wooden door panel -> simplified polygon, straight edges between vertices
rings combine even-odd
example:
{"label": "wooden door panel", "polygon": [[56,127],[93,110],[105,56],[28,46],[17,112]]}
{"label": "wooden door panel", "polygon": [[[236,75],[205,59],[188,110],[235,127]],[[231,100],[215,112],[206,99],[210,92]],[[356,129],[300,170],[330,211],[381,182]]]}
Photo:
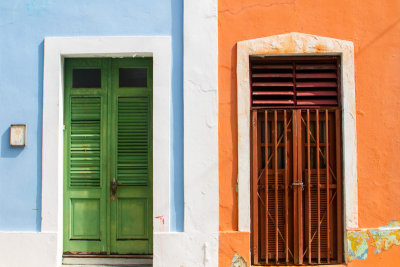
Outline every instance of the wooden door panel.
{"label": "wooden door panel", "polygon": [[317,109],[279,110],[252,110],[252,152],[251,156],[252,166],[252,259],[254,264],[325,264],[342,262],[342,238],[341,175],[341,140],[340,109]]}
{"label": "wooden door panel", "polygon": [[[133,60],[127,59],[117,59],[113,60],[111,69],[113,74],[111,84],[111,93],[108,100],[112,103],[109,118],[112,124],[110,128],[110,149],[112,153],[111,166],[111,175],[116,181],[117,192],[115,197],[111,196],[111,254],[152,254],[152,146],[152,59],[146,58]],[[121,81],[119,76],[125,73],[136,73],[140,78],[141,82],[129,81]]]}
{"label": "wooden door panel", "polygon": [[[107,179],[105,166],[107,165],[106,156],[107,100],[107,77],[108,73],[106,61],[99,59],[81,59],[77,60],[65,59],[64,100],[64,209],[64,228],[63,249],[65,254],[107,254],[107,226],[105,216],[107,207],[105,179]],[[81,77],[89,74],[91,81],[82,81]]]}
{"label": "wooden door panel", "polygon": [[147,228],[147,220],[143,220],[143,218],[147,218],[147,213],[148,207],[147,198],[126,198],[118,197],[117,204],[116,218],[117,222],[117,240],[123,240],[140,239],[147,238],[148,231]]}
{"label": "wooden door panel", "polygon": [[253,211],[258,212],[257,225],[253,225],[253,229],[257,227],[257,234],[252,234],[253,242],[253,246],[257,246],[257,253],[259,256],[259,262],[271,263],[274,262],[292,262],[294,257],[293,242],[293,214],[288,211],[293,209],[293,191],[289,189],[293,181],[293,162],[287,159],[292,158],[293,152],[293,139],[292,134],[293,112],[289,112],[281,110],[276,110],[270,111],[265,110],[253,113],[256,126],[252,130],[256,137],[258,149],[254,147],[256,154],[253,158],[257,158],[257,172],[255,168],[254,170],[257,174],[253,177],[256,181],[257,191],[253,191],[256,197],[253,200]]}
{"label": "wooden door panel", "polygon": [[324,263],[337,262],[338,255],[337,240],[337,222],[333,219],[342,212],[336,201],[338,181],[336,155],[340,150],[336,152],[336,139],[337,128],[341,127],[335,123],[335,116],[338,115],[337,111],[325,109],[326,110],[306,110],[302,112],[301,122],[302,126],[303,137],[301,141],[302,153],[305,159],[302,172],[305,180],[305,190],[303,194],[305,199],[303,206],[305,213],[305,222],[303,232],[304,232],[305,256],[308,263]]}
{"label": "wooden door panel", "polygon": [[71,212],[70,210],[71,223],[70,240],[100,240],[100,218],[101,214],[100,209],[100,199],[86,198],[71,198]]}

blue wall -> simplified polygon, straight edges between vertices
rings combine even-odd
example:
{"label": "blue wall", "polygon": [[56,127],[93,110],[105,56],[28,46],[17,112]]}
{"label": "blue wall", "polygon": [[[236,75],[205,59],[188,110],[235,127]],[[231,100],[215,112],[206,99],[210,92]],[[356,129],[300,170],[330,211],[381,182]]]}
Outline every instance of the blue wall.
{"label": "blue wall", "polygon": [[[0,147],[0,231],[40,231],[41,207],[42,108],[43,66],[43,39],[48,36],[79,36],[140,35],[172,35],[173,64],[172,73],[172,113],[171,132],[172,136],[171,187],[172,191],[171,208],[171,227],[173,231],[181,231],[183,227],[183,113],[182,86],[182,0],[118,0],[114,1],[104,0],[89,1],[75,0],[64,1],[38,0],[0,0],[0,134],[1,138]],[[9,125],[13,123],[26,123],[28,127],[27,148],[10,148],[9,143]]]}

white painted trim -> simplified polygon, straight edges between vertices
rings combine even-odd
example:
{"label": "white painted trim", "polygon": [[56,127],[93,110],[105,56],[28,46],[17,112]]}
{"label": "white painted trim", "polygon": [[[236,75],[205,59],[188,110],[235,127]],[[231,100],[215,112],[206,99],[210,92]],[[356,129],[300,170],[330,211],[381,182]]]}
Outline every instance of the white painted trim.
{"label": "white painted trim", "polygon": [[184,214],[184,233],[161,233],[154,238],[155,249],[159,253],[154,253],[154,266],[190,266],[197,267],[204,266],[211,267],[218,266],[219,208],[218,141],[218,5],[217,0],[184,0]]}
{"label": "white painted trim", "polygon": [[342,123],[343,127],[342,134],[343,144],[344,204],[345,208],[344,213],[344,217],[345,229],[354,228],[358,228],[358,204],[357,181],[357,153],[355,95],[354,60],[354,50],[352,42],[306,34],[296,33],[290,33],[268,37],[238,42],[237,47],[237,103],[238,107],[237,111],[238,119],[238,185],[239,191],[238,195],[239,215],[239,231],[250,231],[250,126],[250,94],[249,71],[249,55],[275,55],[279,56],[300,55],[340,55],[342,62],[342,107],[343,111]]}
{"label": "white painted trim", "polygon": [[153,217],[164,216],[164,225],[160,219],[153,219],[154,232],[168,232],[170,224],[170,106],[171,84],[171,38],[167,36],[128,36],[124,37],[51,37],[45,38],[44,49],[43,105],[43,132],[42,163],[42,232],[57,233],[57,263],[61,263],[63,223],[62,217],[63,203],[63,135],[62,131],[63,119],[63,57],[122,57],[149,56],[153,57],[153,188]]}
{"label": "white painted trim", "polygon": [[0,232],[0,248],[1,254],[0,267],[20,267],[24,266],[35,267],[52,267],[57,266],[56,257],[57,251],[56,241],[57,243],[57,233],[25,232]]}
{"label": "white painted trim", "polygon": [[[184,228],[185,232],[198,231],[206,233],[218,232],[218,193],[219,184],[218,179],[218,63],[217,0],[185,0],[184,7],[184,135],[184,163],[185,215]],[[202,52],[198,53],[200,48]]]}
{"label": "white painted trim", "polygon": [[218,232],[219,222],[218,196],[219,192],[218,169],[218,43],[217,0],[185,0],[184,5],[184,133],[184,163],[185,215],[184,228],[185,232],[199,231],[205,233]]}

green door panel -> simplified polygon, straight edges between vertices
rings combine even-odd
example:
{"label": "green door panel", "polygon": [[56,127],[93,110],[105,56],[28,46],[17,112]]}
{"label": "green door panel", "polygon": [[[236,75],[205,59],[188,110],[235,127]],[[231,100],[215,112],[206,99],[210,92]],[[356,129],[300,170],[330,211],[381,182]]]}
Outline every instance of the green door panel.
{"label": "green door panel", "polygon": [[71,198],[70,206],[71,226],[71,230],[70,239],[75,240],[80,240],[84,239],[89,240],[100,240],[100,199],[92,199],[88,198],[84,199],[75,198]]}
{"label": "green door panel", "polygon": [[[152,62],[151,58],[142,58],[135,61],[128,59],[117,59],[112,61],[112,91],[109,97],[111,108],[109,120],[112,121],[111,138],[116,141],[111,142],[112,159],[111,164],[111,176],[117,180],[117,196],[116,201],[111,201],[111,253],[118,254],[152,254],[152,148]],[[126,70],[140,70],[147,69],[147,81],[140,84],[147,87],[129,87],[124,83],[124,87],[120,87],[120,69]]]}
{"label": "green door panel", "polygon": [[[64,136],[64,254],[151,254],[153,238],[152,211],[152,58],[126,59],[65,59]],[[111,197],[110,185],[114,178],[116,182],[116,195]],[[124,75],[121,82],[119,74]]]}

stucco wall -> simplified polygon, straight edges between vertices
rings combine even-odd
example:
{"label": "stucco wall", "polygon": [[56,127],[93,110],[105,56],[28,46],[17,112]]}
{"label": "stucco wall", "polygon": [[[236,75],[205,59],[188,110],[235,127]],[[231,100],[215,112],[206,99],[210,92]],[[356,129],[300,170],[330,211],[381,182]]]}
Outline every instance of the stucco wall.
{"label": "stucco wall", "polygon": [[[235,251],[249,251],[249,236],[238,232],[238,200],[235,188],[237,181],[237,132],[236,43],[240,41],[264,37],[291,32],[299,32],[352,41],[354,45],[355,55],[355,75],[357,130],[357,153],[359,229],[366,229],[379,227],[400,218],[397,206],[400,200],[400,193],[398,193],[400,171],[397,167],[400,157],[397,152],[400,148],[400,138],[397,134],[400,130],[400,120],[397,114],[400,104],[398,97],[400,93],[400,37],[399,1],[304,1],[291,1],[233,0],[219,0],[219,165],[220,187],[220,266],[230,266]],[[370,249],[368,258],[361,263],[380,264],[391,262],[400,262],[399,252],[393,254],[392,249],[387,252],[375,255]],[[350,265],[356,265],[359,260],[355,259]],[[244,257],[248,260],[249,254],[245,253]]]}
{"label": "stucco wall", "polygon": [[[67,36],[172,35],[172,62],[171,133],[171,231],[183,231],[183,137],[182,40],[183,0],[164,1],[160,0],[142,1],[121,0],[113,2],[103,0],[95,1],[74,1],[25,0],[21,1],[0,1],[0,33],[2,37],[0,44],[0,170],[0,231],[40,231],[41,227],[42,130],[43,38],[50,36]],[[26,123],[28,127],[27,147],[23,148],[10,148],[9,143],[9,125],[13,123]]]}

